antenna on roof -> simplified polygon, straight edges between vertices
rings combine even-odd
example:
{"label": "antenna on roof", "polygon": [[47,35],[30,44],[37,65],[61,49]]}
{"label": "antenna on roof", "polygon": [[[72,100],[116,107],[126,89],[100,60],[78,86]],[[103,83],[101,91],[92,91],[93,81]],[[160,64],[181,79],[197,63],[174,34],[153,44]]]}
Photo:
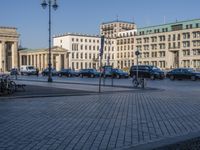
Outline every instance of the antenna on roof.
{"label": "antenna on roof", "polygon": [[165,15],[163,19],[164,19],[163,22],[164,20],[164,24],[166,24],[166,20]]}
{"label": "antenna on roof", "polygon": [[133,23],[135,22],[134,17],[135,16],[132,17]]}
{"label": "antenna on roof", "polygon": [[117,13],[116,18],[117,23],[118,21],[118,19],[119,17]]}
{"label": "antenna on roof", "polygon": [[178,21],[176,17],[176,19],[176,24]]}

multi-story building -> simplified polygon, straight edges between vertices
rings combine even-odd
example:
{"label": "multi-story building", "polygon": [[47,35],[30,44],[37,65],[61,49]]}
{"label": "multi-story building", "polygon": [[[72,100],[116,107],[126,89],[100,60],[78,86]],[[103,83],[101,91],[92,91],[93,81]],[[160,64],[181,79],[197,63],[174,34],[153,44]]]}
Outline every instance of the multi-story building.
{"label": "multi-story building", "polygon": [[200,68],[200,19],[196,19],[192,20],[184,21],[154,26],[137,29],[137,34],[135,37],[135,42],[136,48],[142,53],[139,59],[139,64],[151,64],[159,67],[165,69],[175,68],[179,67],[183,67]]}
{"label": "multi-story building", "polygon": [[133,63],[134,65],[134,50],[135,48],[134,37],[136,34],[137,30],[135,29],[132,30],[120,32],[117,34],[116,43],[116,55],[115,59],[117,62],[117,66],[118,68],[122,68],[126,69],[130,68]]}
{"label": "multi-story building", "polygon": [[18,48],[18,44],[19,34],[17,33],[17,29],[12,27],[0,27],[0,70],[1,72],[8,71],[12,68],[16,67],[17,69],[18,65],[18,54],[17,52]]}
{"label": "multi-story building", "polygon": [[105,22],[100,25],[100,34],[106,36],[104,37],[115,38],[117,37],[119,32],[122,32],[130,30],[136,29],[136,27],[135,23],[131,22],[122,21],[116,20],[117,21]]}
{"label": "multi-story building", "polygon": [[[68,34],[54,36],[53,40],[54,46],[58,46],[67,49],[69,53],[69,68],[75,69],[76,70],[86,68],[92,68],[99,69],[99,55],[100,43],[101,39],[100,36],[92,35],[86,35],[74,33],[66,33]],[[110,39],[105,39],[104,52],[104,54],[102,60],[103,64],[107,64],[109,61],[109,64],[115,66],[115,47],[114,49],[115,43],[115,39],[108,38]]]}

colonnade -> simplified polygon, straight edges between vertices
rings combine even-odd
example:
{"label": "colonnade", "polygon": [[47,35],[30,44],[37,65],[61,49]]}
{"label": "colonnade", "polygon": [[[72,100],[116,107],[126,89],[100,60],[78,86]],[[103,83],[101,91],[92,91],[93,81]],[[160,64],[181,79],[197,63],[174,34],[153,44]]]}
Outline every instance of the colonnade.
{"label": "colonnade", "polygon": [[18,46],[18,42],[16,41],[5,41],[1,40],[0,43],[0,72],[4,72],[8,71],[12,68],[18,68],[18,51],[17,53]]}
{"label": "colonnade", "polygon": [[[47,51],[37,52],[28,52],[28,50],[24,50],[26,51],[20,51],[19,53],[19,57],[20,63],[19,61],[19,66],[28,65],[29,65],[33,66],[37,68],[41,71],[48,67],[49,59],[49,55]],[[69,66],[68,57],[68,53],[66,52],[52,52],[51,61],[52,67],[56,69],[58,71],[62,69],[63,68],[68,68]]]}

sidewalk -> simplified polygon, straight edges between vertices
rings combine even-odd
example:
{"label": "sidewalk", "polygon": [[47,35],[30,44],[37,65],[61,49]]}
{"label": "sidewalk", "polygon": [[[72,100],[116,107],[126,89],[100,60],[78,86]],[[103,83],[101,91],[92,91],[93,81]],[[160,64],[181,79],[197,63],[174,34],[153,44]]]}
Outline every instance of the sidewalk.
{"label": "sidewalk", "polygon": [[[31,86],[36,86],[35,91],[42,92],[41,88],[49,93],[58,90],[55,92],[68,92],[73,94],[73,96],[35,97],[0,100],[0,149],[5,150],[37,150],[35,149],[44,150],[68,150],[72,149],[77,150],[82,149],[86,150],[107,149],[141,149],[164,148],[168,145],[199,137],[200,129],[200,93],[188,92],[179,92],[175,91],[170,93],[167,91],[158,91],[148,90],[145,92],[140,92],[137,90],[131,90],[127,88],[115,88],[111,92],[109,87],[99,95],[95,86],[67,84],[19,81]],[[53,90],[49,91],[50,86]],[[80,90],[77,86],[81,86]]]}

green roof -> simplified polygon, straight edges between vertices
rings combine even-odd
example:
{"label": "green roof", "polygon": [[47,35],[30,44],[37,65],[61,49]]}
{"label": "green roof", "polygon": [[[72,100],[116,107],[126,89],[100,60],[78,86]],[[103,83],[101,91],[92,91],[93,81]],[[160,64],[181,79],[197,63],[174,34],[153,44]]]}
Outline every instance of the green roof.
{"label": "green roof", "polygon": [[177,26],[180,25],[181,27],[180,31],[181,30],[192,28],[199,28],[200,26],[200,19],[192,19],[194,20],[180,21],[179,21],[172,23],[165,24],[152,26],[140,28],[137,29],[137,33],[140,34],[140,32],[143,32],[142,36],[144,34],[146,34],[159,33],[165,32],[176,31],[172,29],[173,26]]}

